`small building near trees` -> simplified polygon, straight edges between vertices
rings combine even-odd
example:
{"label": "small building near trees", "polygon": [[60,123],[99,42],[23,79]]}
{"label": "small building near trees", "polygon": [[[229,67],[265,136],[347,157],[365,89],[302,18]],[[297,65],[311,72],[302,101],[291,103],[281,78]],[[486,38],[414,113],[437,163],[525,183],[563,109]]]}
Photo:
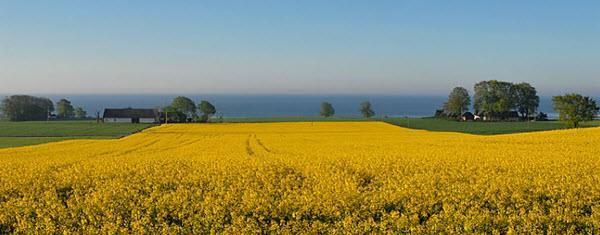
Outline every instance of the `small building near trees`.
{"label": "small building near trees", "polygon": [[482,111],[480,111],[475,114],[473,118],[475,121],[483,120],[484,121],[518,121],[521,119],[518,112],[514,111],[494,112],[490,113],[486,115],[486,113]]}
{"label": "small building near trees", "polygon": [[108,108],[104,110],[103,121],[107,123],[156,123],[158,118],[158,111],[154,109],[144,109],[128,108],[120,109]]}
{"label": "small building near trees", "polygon": [[461,115],[461,120],[464,121],[473,121],[475,117],[472,112],[466,112]]}

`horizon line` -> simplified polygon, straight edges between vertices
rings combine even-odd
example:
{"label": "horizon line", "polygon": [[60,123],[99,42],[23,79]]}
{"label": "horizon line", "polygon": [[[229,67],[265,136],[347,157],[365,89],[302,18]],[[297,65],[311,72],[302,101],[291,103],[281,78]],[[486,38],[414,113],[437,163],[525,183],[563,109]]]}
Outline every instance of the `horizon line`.
{"label": "horizon line", "polygon": [[[447,97],[449,94],[406,94],[384,93],[307,93],[189,93],[185,92],[179,93],[122,93],[118,92],[114,93],[71,93],[67,92],[63,93],[33,93],[0,93],[0,97],[19,95],[44,96],[112,96],[116,95],[121,96],[377,96],[400,97]],[[538,94],[539,97],[549,97],[571,93],[574,92],[565,92],[567,93],[551,94],[553,95],[543,94]],[[600,94],[579,93],[583,95],[595,97],[600,97]],[[473,97],[473,94],[469,95]]]}

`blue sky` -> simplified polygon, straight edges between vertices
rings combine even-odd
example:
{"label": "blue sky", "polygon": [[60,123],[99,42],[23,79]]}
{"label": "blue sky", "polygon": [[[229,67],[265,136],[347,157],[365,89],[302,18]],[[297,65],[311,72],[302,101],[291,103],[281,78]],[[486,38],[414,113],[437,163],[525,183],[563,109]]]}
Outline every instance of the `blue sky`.
{"label": "blue sky", "polygon": [[15,1],[1,0],[0,5],[0,93],[88,93],[99,94],[122,93],[199,93],[272,94],[367,94],[444,95],[454,86],[472,87],[475,82],[487,79],[531,82],[543,96],[571,92],[600,95],[600,1],[554,1],[550,0],[506,1],[334,1],[239,0],[199,1],[130,1],[114,0],[92,1]]}

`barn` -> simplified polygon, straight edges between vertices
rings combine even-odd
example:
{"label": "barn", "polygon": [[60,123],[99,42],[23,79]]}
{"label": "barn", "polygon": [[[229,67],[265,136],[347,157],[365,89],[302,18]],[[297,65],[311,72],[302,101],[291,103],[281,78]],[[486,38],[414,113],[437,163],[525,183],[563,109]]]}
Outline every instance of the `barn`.
{"label": "barn", "polygon": [[120,109],[108,108],[104,110],[103,121],[107,123],[156,123],[158,116],[158,111],[154,109],[144,109],[128,108]]}

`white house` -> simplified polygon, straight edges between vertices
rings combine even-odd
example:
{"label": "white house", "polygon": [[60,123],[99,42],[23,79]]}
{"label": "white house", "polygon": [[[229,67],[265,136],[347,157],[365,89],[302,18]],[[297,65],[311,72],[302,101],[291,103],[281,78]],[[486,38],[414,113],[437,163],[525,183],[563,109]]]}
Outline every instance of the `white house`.
{"label": "white house", "polygon": [[131,108],[119,109],[115,109],[109,108],[111,109],[105,109],[103,116],[103,121],[107,123],[157,123],[158,114],[157,110],[153,109],[137,109]]}

